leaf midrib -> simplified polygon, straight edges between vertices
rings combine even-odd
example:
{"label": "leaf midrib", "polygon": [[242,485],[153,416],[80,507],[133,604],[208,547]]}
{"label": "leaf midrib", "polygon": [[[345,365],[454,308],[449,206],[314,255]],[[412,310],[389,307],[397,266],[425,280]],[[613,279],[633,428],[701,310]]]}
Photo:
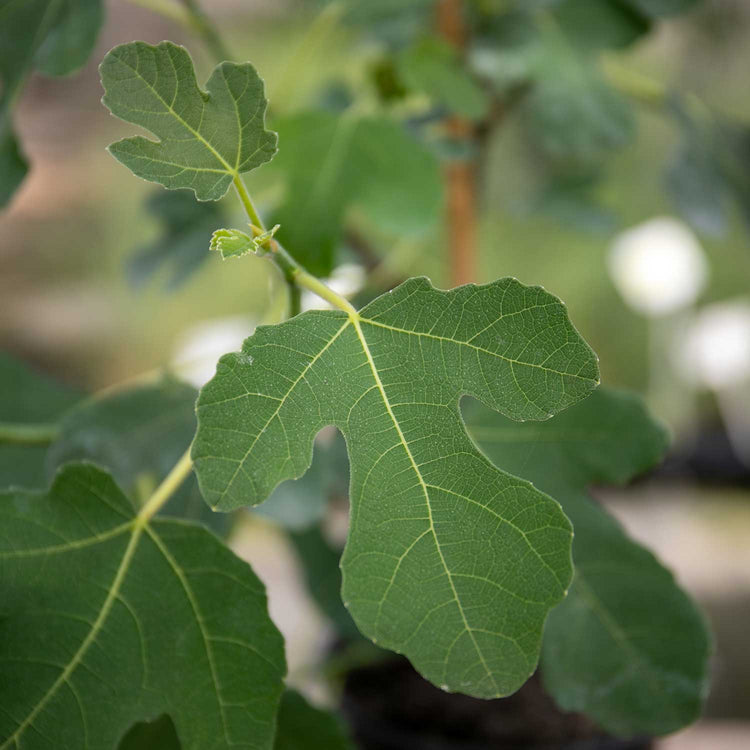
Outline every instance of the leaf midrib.
{"label": "leaf midrib", "polygon": [[428,487],[421,473],[398,421],[394,413],[373,358],[368,344],[362,332],[359,317],[349,316],[354,327],[371,370],[385,407],[397,432],[400,441],[405,451],[424,494],[426,507],[428,515],[429,530],[433,537],[437,551],[451,588],[458,610],[463,622],[465,630],[469,635],[487,676],[491,679],[497,694],[501,692],[493,673],[490,669],[476,639],[474,632],[467,619],[451,573],[444,556],[435,528]]}

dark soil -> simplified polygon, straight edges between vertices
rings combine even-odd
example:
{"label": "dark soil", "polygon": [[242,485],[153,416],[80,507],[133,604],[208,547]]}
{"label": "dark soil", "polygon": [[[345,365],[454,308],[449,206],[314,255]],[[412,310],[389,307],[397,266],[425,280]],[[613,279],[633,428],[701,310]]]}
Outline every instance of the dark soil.
{"label": "dark soil", "polygon": [[419,676],[405,658],[391,658],[348,672],[344,687],[342,707],[358,746],[363,750],[649,750],[652,745],[649,739],[619,740],[606,735],[582,714],[561,712],[545,692],[537,676],[532,677],[520,691],[507,698],[487,701],[444,692]]}

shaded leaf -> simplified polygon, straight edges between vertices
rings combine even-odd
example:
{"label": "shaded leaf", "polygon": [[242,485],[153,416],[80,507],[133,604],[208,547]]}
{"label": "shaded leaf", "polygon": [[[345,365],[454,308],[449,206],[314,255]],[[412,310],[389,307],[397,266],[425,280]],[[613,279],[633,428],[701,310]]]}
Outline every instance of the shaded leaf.
{"label": "shaded leaf", "polygon": [[483,286],[467,285],[449,292],[438,291],[425,279],[412,279],[367,305],[359,314],[312,310],[275,327],[259,327],[240,353],[223,356],[213,380],[202,389],[198,404],[199,426],[192,451],[201,488],[211,506],[224,509],[261,503],[282,480],[302,475],[310,464],[314,435],[327,424],[337,425],[347,440],[351,466],[351,529],[342,561],[344,598],[360,630],[385,648],[405,653],[426,677],[447,689],[489,698],[515,691],[535,668],[543,624],[549,608],[561,599],[570,579],[570,528],[558,505],[526,483],[496,470],[476,449],[464,431],[458,408],[459,395],[468,392],[516,419],[543,419],[584,397],[599,382],[596,358],[571,325],[561,302],[540,288],[526,287],[509,278]]}
{"label": "shaded leaf", "polygon": [[[166,375],[160,382],[118,391],[84,400],[76,407],[68,411],[60,423],[60,435],[50,447],[46,459],[47,476],[52,477],[58,468],[66,462],[87,460],[107,469],[120,487],[135,500],[139,500],[139,487],[155,488],[166,476],[190,445],[196,429],[195,408],[197,389]],[[195,478],[191,474],[162,510],[163,514],[204,522],[218,533],[226,533],[231,525],[231,517],[212,512],[202,499]]]}
{"label": "shaded leaf", "polygon": [[329,501],[348,497],[348,481],[349,467],[345,442],[339,432],[335,431],[331,434],[325,432],[316,437],[313,460],[310,469],[300,478],[282,482],[272,493],[268,499],[253,512],[272,519],[291,531],[303,531],[318,524],[324,517]]}
{"label": "shaded leaf", "polygon": [[103,12],[101,0],[0,0],[0,115],[0,207],[6,204],[24,177],[27,167],[12,132],[11,117],[12,106],[28,75],[35,69],[50,75],[65,75],[81,67],[86,61],[94,45],[102,22]]}
{"label": "shaded leaf", "polygon": [[651,24],[648,18],[632,4],[618,0],[564,0],[555,4],[553,11],[554,17],[567,37],[580,49],[591,50],[626,47],[650,30]]}
{"label": "shaded leaf", "polygon": [[169,716],[165,714],[150,722],[139,722],[129,730],[118,746],[117,750],[182,750],[174,724]]}
{"label": "shaded leaf", "polygon": [[655,18],[665,17],[680,14],[690,10],[694,6],[702,0],[623,0],[625,4],[641,12],[650,17]]}
{"label": "shaded leaf", "polygon": [[[82,394],[34,371],[6,354],[0,352],[0,423],[33,425],[56,423],[62,414],[82,398]],[[30,488],[40,488],[47,485],[44,464],[49,441],[44,441],[38,444],[14,444],[0,441],[0,488],[19,486]]]}
{"label": "shaded leaf", "polygon": [[127,270],[130,282],[137,288],[144,284],[164,266],[169,269],[166,287],[170,291],[178,288],[199,268],[208,257],[208,247],[213,230],[224,222],[224,215],[219,204],[212,202],[197,203],[192,193],[186,190],[166,191],[160,189],[149,197],[146,203],[147,210],[159,219],[162,226],[161,234],[153,243],[136,251],[128,261]]}
{"label": "shaded leaf", "polygon": [[350,209],[355,208],[385,231],[401,234],[416,234],[432,226],[438,219],[442,197],[440,172],[436,157],[400,125],[385,118],[358,118],[350,114],[337,115],[325,112],[306,112],[276,122],[282,149],[273,166],[282,172],[286,182],[286,195],[273,220],[281,225],[278,235],[279,241],[312,273],[324,276],[330,273],[335,263],[335,250],[341,238],[343,224]]}
{"label": "shaded leaf", "polygon": [[276,152],[276,135],[264,127],[266,103],[263,83],[252,65],[224,62],[215,68],[207,82],[205,93],[198,87],[191,57],[183,47],[166,41],[154,46],[139,41],[116,47],[107,54],[99,68],[105,93],[102,101],[115,116],[142,127],[160,139],[156,142],[137,135],[111,144],[109,152],[138,176],[171,188],[191,188],[199,200],[218,200],[226,193],[234,178],[270,160]]}
{"label": "shaded leaf", "polygon": [[534,85],[524,103],[524,108],[535,143],[552,159],[587,163],[594,162],[609,152],[625,145],[634,137],[635,121],[630,104],[622,95],[603,80],[589,60],[579,58],[563,45],[548,43],[539,57],[533,73]]}
{"label": "shaded leaf", "polygon": [[401,54],[398,59],[399,70],[404,81],[411,89],[425,93],[434,101],[454,113],[472,119],[479,119],[486,115],[489,104],[486,94],[461,63],[454,48],[445,41],[432,37],[422,39]]}
{"label": "shaded leaf", "polygon": [[134,722],[169,712],[184,749],[272,748],[276,714],[285,669],[282,639],[268,617],[264,589],[250,569],[205,529],[180,521],[161,519],[143,523],[108,474],[90,465],[69,464],[58,475],[48,493],[12,491],[0,495],[0,557],[3,585],[3,617],[0,623],[0,657],[4,678],[1,688],[0,747],[112,749]]}
{"label": "shaded leaf", "polygon": [[307,589],[322,612],[331,622],[340,636],[352,639],[361,639],[359,631],[341,599],[341,591],[342,577],[340,567],[341,550],[335,549],[324,536],[319,525],[299,530],[290,530],[289,536],[299,560],[307,585]]}
{"label": "shaded leaf", "polygon": [[277,735],[274,750],[354,750],[354,746],[347,736],[342,724],[334,714],[312,706],[305,698],[295,691],[287,689],[283,694],[279,711]]}
{"label": "shaded leaf", "polygon": [[708,634],[700,611],[651,553],[627,537],[617,522],[584,492],[590,483],[623,483],[660,460],[667,446],[666,431],[649,417],[641,401],[633,396],[602,388],[568,411],[544,423],[518,425],[472,402],[464,411],[470,433],[498,467],[531,479],[535,485],[561,501],[575,528],[574,550],[575,576],[567,598],[550,613],[545,630],[542,660],[544,683],[563,709],[585,711],[610,732],[621,735],[670,733],[693,721],[699,714],[707,685]]}

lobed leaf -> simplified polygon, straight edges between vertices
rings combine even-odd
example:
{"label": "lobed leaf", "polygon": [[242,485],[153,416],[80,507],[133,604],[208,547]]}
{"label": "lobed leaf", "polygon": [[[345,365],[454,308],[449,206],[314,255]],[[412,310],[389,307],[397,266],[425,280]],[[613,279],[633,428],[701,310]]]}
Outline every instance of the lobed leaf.
{"label": "lobed leaf", "polygon": [[405,653],[427,678],[449,690],[490,698],[516,690],[535,668],[547,611],[563,597],[572,573],[570,561],[571,527],[557,504],[525,482],[495,469],[467,437],[458,408],[459,395],[467,392],[516,419],[543,419],[584,397],[598,383],[597,359],[572,326],[561,303],[547,292],[507,279],[483,286],[468,285],[449,292],[438,291],[425,279],[412,279],[352,315],[339,311],[311,311],[275,327],[259,327],[240,353],[223,356],[214,379],[202,389],[197,406],[199,425],[192,451],[201,488],[210,505],[223,510],[262,502],[282,480],[299,476],[309,467],[314,436],[324,425],[335,424],[346,437],[351,467],[351,527],[342,562],[344,599],[361,631],[386,648]]}
{"label": "lobed leaf", "polygon": [[664,734],[677,730],[697,718],[706,693],[709,638],[703,618],[693,602],[651,553],[628,537],[616,521],[584,492],[590,483],[623,483],[660,460],[668,443],[664,429],[649,417],[640,399],[604,387],[568,411],[544,423],[518,425],[474,403],[464,410],[470,434],[499,468],[530,478],[536,486],[561,501],[576,530],[573,551],[575,574],[567,598],[551,612],[546,625],[542,655],[542,669],[546,687],[564,710],[584,711],[611,732],[619,735]]}
{"label": "lobed leaf", "polygon": [[175,520],[142,521],[108,474],[88,464],[69,464],[58,474],[49,492],[8,491],[0,495],[0,562],[3,585],[3,616],[0,622],[0,657],[4,678],[0,687],[0,748],[78,748],[111,750],[134,722],[169,713],[184,749],[272,748],[285,664],[281,636],[268,618],[264,588],[250,569],[205,529]]}
{"label": "lobed leaf", "polygon": [[156,142],[140,136],[126,138],[111,145],[109,152],[138,176],[171,188],[191,188],[199,200],[218,200],[226,193],[234,178],[272,159],[276,151],[276,134],[265,129],[264,121],[266,106],[263,83],[252,65],[223,62],[214,69],[203,92],[198,86],[192,61],[186,49],[167,41],[154,46],[141,42],[120,45],[109,52],[99,67],[105,94],[102,100],[112,113],[127,122],[141,126],[160,139]]}

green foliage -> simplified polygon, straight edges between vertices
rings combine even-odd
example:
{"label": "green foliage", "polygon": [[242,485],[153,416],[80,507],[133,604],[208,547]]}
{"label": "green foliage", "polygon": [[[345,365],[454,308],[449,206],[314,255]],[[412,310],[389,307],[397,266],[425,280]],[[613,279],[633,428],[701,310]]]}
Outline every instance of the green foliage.
{"label": "green foliage", "polygon": [[165,285],[169,291],[177,290],[207,259],[207,250],[213,230],[225,220],[219,203],[209,202],[196,203],[194,196],[188,190],[164,191],[160,188],[146,202],[147,210],[161,221],[161,233],[153,243],[136,251],[128,261],[127,270],[130,282],[137,288],[145,284],[162,268],[168,268],[168,276]]}
{"label": "green foliage", "polygon": [[[44,464],[48,444],[56,435],[54,424],[62,413],[78,402],[82,395],[74,390],[63,386],[21,364],[6,354],[0,352],[0,488],[19,486],[30,488],[41,488],[46,486]],[[32,429],[40,425],[52,425],[52,431],[48,436],[42,435],[42,440],[17,442],[2,438],[3,426],[18,425]]]}
{"label": "green foliage", "polygon": [[6,204],[24,177],[27,170],[27,163],[20,150],[12,130],[12,107],[27,77],[35,69],[49,75],[66,75],[81,67],[86,61],[94,45],[102,20],[103,13],[101,0],[0,0],[0,209]]}
{"label": "green foliage", "polygon": [[276,152],[276,135],[264,127],[266,103],[262,82],[252,65],[225,62],[216,67],[206,83],[206,93],[198,87],[191,58],[184,48],[167,41],[153,47],[140,41],[116,47],[108,53],[100,67],[101,77],[105,93],[102,101],[113,114],[128,122],[141,126],[159,138],[157,142],[138,136],[127,138],[110,145],[110,153],[138,176],[162,184],[168,188],[191,188],[199,200],[217,200],[226,193],[234,178],[270,160]]}
{"label": "green foliage", "polygon": [[119,744],[117,750],[182,750],[173,722],[168,715],[164,714],[153,721],[147,722],[139,722],[130,729]]}
{"label": "green foliage", "polygon": [[337,115],[322,111],[297,114],[274,122],[279,134],[281,150],[272,167],[282,172],[286,186],[285,198],[272,218],[281,225],[277,237],[295,258],[314,274],[327,276],[335,264],[335,254],[346,218],[354,209],[384,232],[397,233],[401,236],[423,232],[436,222],[441,205],[442,195],[439,167],[435,156],[399,124],[383,117],[358,117],[352,113]]}
{"label": "green foliage", "polygon": [[445,107],[451,112],[472,119],[479,119],[487,114],[489,103],[485,93],[461,63],[454,48],[447,43],[433,37],[427,37],[422,39],[401,54],[398,59],[400,73],[407,86],[414,90],[426,93],[435,102]]}
{"label": "green foliage", "polygon": [[341,724],[334,715],[312,706],[297,691],[287,690],[282,697],[278,719],[278,730],[274,750],[355,750]]}
{"label": "green foliage", "polygon": [[49,492],[8,491],[0,495],[2,524],[3,612],[0,654],[4,677],[1,692],[0,736],[6,740],[0,747],[112,749],[134,722],[169,712],[184,748],[271,748],[285,665],[281,637],[267,616],[264,588],[248,567],[205,529],[178,521],[141,519],[108,474],[88,464],[69,464],[57,476]]}
{"label": "green foliage", "polygon": [[[91,461],[108,470],[121,488],[137,503],[144,499],[143,494],[155,488],[166,476],[190,445],[196,429],[195,406],[198,391],[168,375],[156,383],[117,391],[84,400],[65,414],[59,424],[59,434],[48,450],[45,462],[47,474],[50,479],[59,467],[70,461]],[[225,515],[213,513],[204,501],[192,474],[181,486],[162,510],[163,514],[202,522],[221,535],[229,531],[232,518]]]}
{"label": "green foliage", "polygon": [[192,452],[203,495],[214,508],[226,509],[263,502],[279,481],[300,475],[309,467],[314,435],[327,424],[337,425],[347,440],[351,466],[351,528],[343,561],[343,597],[361,631],[386,648],[405,653],[425,676],[445,688],[483,697],[505,695],[517,689],[534,670],[546,612],[563,597],[570,578],[570,528],[558,505],[522,481],[496,470],[475,448],[464,431],[458,410],[458,396],[468,392],[515,419],[543,419],[584,397],[598,382],[597,359],[572,327],[560,302],[540,288],[526,288],[510,278],[481,287],[470,285],[448,292],[437,291],[424,279],[413,279],[374,301],[356,315],[338,311],[308,312],[276,327],[259,327],[240,352],[221,358],[215,378],[201,392],[198,404],[199,426]]}
{"label": "green foliage", "polygon": [[668,443],[664,429],[650,418],[637,397],[602,388],[582,402],[545,423],[519,425],[473,402],[464,410],[471,435],[499,468],[531,479],[537,487],[559,500],[576,529],[573,550],[575,577],[565,600],[552,611],[546,625],[541,664],[546,686],[564,709],[584,711],[608,730],[619,735],[670,733],[697,718],[706,692],[709,643],[705,622],[694,604],[652,554],[627,537],[615,520],[586,494],[586,486],[595,483],[623,483],[659,461]]}
{"label": "green foliage", "polygon": [[209,247],[211,251],[219,252],[223,260],[235,257],[240,257],[249,253],[261,254],[265,252],[269,241],[279,228],[278,224],[269,230],[252,237],[244,232],[234,229],[218,229],[212,235]]}

